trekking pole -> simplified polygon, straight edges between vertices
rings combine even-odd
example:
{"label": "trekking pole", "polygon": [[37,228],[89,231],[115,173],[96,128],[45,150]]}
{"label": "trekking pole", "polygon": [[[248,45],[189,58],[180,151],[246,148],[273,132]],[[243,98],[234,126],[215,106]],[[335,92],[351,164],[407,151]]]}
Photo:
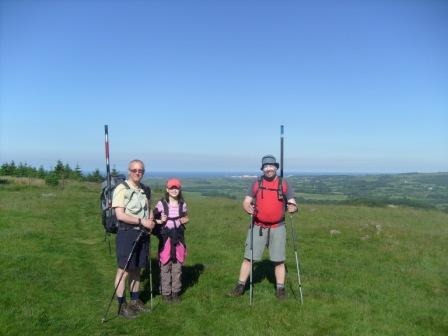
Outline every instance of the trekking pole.
{"label": "trekking pole", "polygon": [[152,246],[151,241],[151,240],[149,237],[149,267],[150,285],[150,308],[152,312],[153,306],[153,287],[152,272],[152,268],[151,251]]}
{"label": "trekking pole", "polygon": [[[110,165],[109,150],[109,142],[108,129],[108,125],[104,125],[105,131],[105,145],[106,167],[106,189],[107,193],[106,195],[108,209],[107,207],[107,217],[110,217],[112,209],[112,204],[111,183]],[[111,256],[111,248],[110,239],[109,239],[108,240],[109,253]],[[109,235],[105,230],[105,236],[104,238],[106,242],[106,237],[110,238]]]}
{"label": "trekking pole", "polygon": [[[303,305],[303,298],[301,280],[300,276],[299,261],[297,249],[297,242],[296,233],[294,225],[292,218],[292,214],[290,214],[291,229],[293,238],[293,244],[295,255],[296,264],[298,281],[298,285],[299,287],[301,304]],[[280,163],[281,167],[280,174],[283,179],[284,156],[284,127],[282,124],[280,127]],[[285,206],[285,213],[287,210],[287,201],[286,199]]]}
{"label": "trekking pole", "polygon": [[253,234],[254,220],[254,216],[255,215],[251,214],[251,219],[250,238],[250,250],[251,254],[250,265],[250,291],[249,293],[250,305],[252,305],[253,299]]}
{"label": "trekking pole", "polygon": [[[122,273],[116,286],[112,295],[105,313],[101,321],[102,321],[103,324],[106,320],[107,315],[111,305],[114,298],[119,285],[120,285],[122,278],[128,267],[136,246],[140,240],[143,235],[147,233],[147,231],[141,230],[139,234],[134,242],[129,255]],[[121,308],[121,304],[118,311],[119,314]]]}
{"label": "trekking pole", "polygon": [[290,214],[290,224],[293,238],[293,242],[295,257],[297,272],[297,277],[300,295],[301,304],[303,305],[303,299],[302,286],[301,281],[299,264],[298,249],[298,245],[296,233],[293,220],[292,214]]}

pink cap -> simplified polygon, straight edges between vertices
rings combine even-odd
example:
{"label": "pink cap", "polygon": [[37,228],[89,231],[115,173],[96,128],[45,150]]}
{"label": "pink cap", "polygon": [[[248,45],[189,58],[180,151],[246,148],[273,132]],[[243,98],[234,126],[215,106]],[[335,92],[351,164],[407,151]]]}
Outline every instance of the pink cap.
{"label": "pink cap", "polygon": [[179,179],[172,178],[174,179],[169,179],[167,182],[166,187],[169,188],[177,187],[179,190],[181,187],[181,183]]}

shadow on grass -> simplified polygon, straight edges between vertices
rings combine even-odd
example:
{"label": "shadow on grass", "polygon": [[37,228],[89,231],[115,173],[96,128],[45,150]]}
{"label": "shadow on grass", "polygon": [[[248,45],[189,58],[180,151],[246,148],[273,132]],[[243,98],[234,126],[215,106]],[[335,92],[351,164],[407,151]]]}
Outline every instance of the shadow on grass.
{"label": "shadow on grass", "polygon": [[[194,286],[198,281],[205,268],[203,264],[196,264],[194,265],[187,265],[182,267],[182,289],[181,294],[185,293],[189,288]],[[152,278],[153,298],[160,295],[160,266],[158,260],[152,258],[151,261]],[[141,277],[141,281],[144,286],[141,293],[141,300],[145,302],[149,301],[150,297],[150,276],[149,267],[143,271]]]}
{"label": "shadow on grass", "polygon": [[[262,260],[262,261],[254,263],[254,277],[253,279],[254,283],[258,283],[262,282],[265,278],[272,284],[275,289],[276,285],[275,273],[274,269],[275,267],[274,263],[268,260]],[[286,273],[286,282],[289,283],[290,288],[294,296],[297,296],[293,287],[296,286],[296,279],[293,277],[296,273],[289,274],[288,266],[285,263]]]}
{"label": "shadow on grass", "polygon": [[182,272],[182,293],[185,293],[187,289],[194,286],[198,281],[200,276],[203,272],[205,268],[203,264],[194,264],[196,265],[188,266],[184,266]]}
{"label": "shadow on grass", "polygon": [[275,287],[276,283],[274,269],[274,265],[271,261],[267,260],[261,260],[263,261],[255,262],[254,265],[253,282],[256,283],[262,282],[265,278]]}

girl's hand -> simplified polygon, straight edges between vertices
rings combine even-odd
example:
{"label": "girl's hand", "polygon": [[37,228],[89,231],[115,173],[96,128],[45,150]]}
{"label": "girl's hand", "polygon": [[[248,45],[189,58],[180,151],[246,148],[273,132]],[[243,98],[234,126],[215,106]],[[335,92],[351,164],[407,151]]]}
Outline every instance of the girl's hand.
{"label": "girl's hand", "polygon": [[188,216],[184,216],[186,217],[181,217],[180,220],[181,224],[186,224],[189,220]]}
{"label": "girl's hand", "polygon": [[161,219],[162,223],[166,222],[167,220],[167,215],[163,214],[162,216],[161,214]]}

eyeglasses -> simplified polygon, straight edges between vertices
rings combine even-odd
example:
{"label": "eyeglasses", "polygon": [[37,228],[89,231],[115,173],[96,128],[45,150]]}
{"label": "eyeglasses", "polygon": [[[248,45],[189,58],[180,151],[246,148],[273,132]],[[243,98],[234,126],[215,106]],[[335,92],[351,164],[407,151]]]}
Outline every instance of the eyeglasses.
{"label": "eyeglasses", "polygon": [[142,169],[129,169],[129,171],[135,174],[137,173],[142,174],[144,173],[144,170]]}

